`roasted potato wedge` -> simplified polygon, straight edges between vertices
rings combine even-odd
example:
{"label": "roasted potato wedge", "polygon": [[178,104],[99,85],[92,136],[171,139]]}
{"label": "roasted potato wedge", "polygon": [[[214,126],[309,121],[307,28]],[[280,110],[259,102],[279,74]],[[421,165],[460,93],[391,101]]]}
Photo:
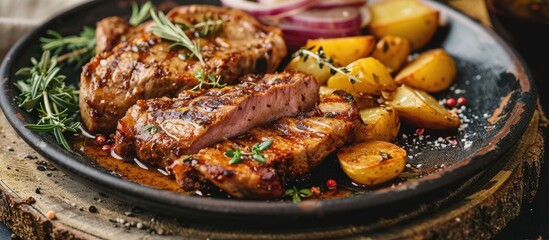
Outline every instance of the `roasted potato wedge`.
{"label": "roasted potato wedge", "polygon": [[[337,73],[328,79],[327,86],[334,89],[344,90],[356,96],[367,95],[380,95],[382,91],[394,91],[397,87],[397,86],[389,72],[385,66],[375,58],[369,57],[360,59],[352,63],[345,67],[349,72],[347,74]],[[357,81],[351,80],[349,76],[355,77]]]}
{"label": "roasted potato wedge", "polygon": [[305,62],[302,57],[296,56],[290,62],[286,67],[285,70],[291,69],[296,70],[312,75],[317,81],[321,85],[325,85],[327,81],[332,75],[328,66],[323,66],[321,69],[318,63],[314,58],[308,57]]}
{"label": "roasted potato wedge", "polygon": [[454,61],[450,55],[446,53],[446,51],[442,49],[434,49],[421,54],[420,56],[402,69],[395,78],[395,81],[399,84],[405,84],[417,89],[432,93],[444,90],[451,86],[457,74],[456,66]]}
{"label": "roasted potato wedge", "polygon": [[401,119],[413,125],[421,128],[434,129],[451,129],[459,127],[460,123],[459,117],[454,113],[450,112],[443,106],[439,104],[437,100],[427,93],[425,91],[414,89],[405,85],[401,85],[396,91],[393,99],[390,103],[398,112]]}
{"label": "roasted potato wedge", "polygon": [[411,46],[408,40],[404,38],[387,35],[380,39],[376,45],[372,54],[372,57],[376,58],[381,62],[388,68],[391,73],[399,70],[406,62],[407,58],[411,51]]}
{"label": "roasted potato wedge", "polygon": [[336,38],[324,39],[316,39],[308,40],[305,47],[306,48],[316,47],[310,51],[316,52],[321,45],[325,54],[333,59],[335,63],[339,64],[343,66],[347,65],[356,60],[368,56],[374,47],[376,41],[373,36],[357,36],[353,37]]}
{"label": "roasted potato wedge", "polygon": [[438,11],[417,0],[386,0],[370,6],[372,18],[369,27],[370,31],[376,36],[380,38],[387,35],[391,35],[405,38],[409,40],[414,50],[422,47],[430,41],[438,27],[439,15]]}
{"label": "roasted potato wedge", "polygon": [[340,164],[344,171],[354,182],[365,185],[376,185],[390,180],[398,176],[405,168],[407,154],[405,150],[391,143],[382,141],[370,141],[360,143],[343,148],[337,154]]}
{"label": "roasted potato wedge", "polygon": [[365,124],[357,130],[356,137],[356,142],[362,142],[375,140],[384,141],[392,141],[397,135],[400,129],[400,119],[398,114],[396,110],[389,106],[379,106],[381,107],[370,108],[361,110],[360,113],[361,117]]}

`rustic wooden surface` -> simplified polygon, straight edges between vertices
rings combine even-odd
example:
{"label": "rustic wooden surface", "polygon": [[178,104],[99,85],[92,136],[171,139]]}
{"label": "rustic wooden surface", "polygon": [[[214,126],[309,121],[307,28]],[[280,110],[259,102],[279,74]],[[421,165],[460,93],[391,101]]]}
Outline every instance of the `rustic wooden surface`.
{"label": "rustic wooden surface", "polygon": [[[382,221],[362,223],[358,220],[354,225],[329,228],[285,231],[281,230],[276,231],[227,228],[209,226],[193,225],[191,221],[157,216],[108,197],[75,181],[46,162],[21,140],[7,122],[4,116],[0,116],[0,219],[22,239],[45,239],[49,238],[74,239],[166,239],[194,238],[239,239],[245,238],[262,239],[283,239],[330,238],[349,236],[371,237],[375,239],[398,239],[402,238],[419,239],[441,238],[446,239],[483,239],[497,234],[510,220],[518,215],[522,205],[531,200],[535,194],[543,153],[543,130],[548,123],[539,110],[535,115],[527,131],[514,151],[504,156],[486,170],[478,174],[465,183],[463,189],[449,193],[444,198],[427,202],[411,208],[409,212],[387,217]],[[49,211],[56,211],[56,220],[48,220],[45,215]]]}

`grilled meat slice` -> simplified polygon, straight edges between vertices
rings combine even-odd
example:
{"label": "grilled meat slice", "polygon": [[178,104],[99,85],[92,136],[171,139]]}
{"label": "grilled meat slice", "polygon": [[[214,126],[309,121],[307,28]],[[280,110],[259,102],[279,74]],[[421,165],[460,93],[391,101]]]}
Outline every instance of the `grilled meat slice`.
{"label": "grilled meat slice", "polygon": [[138,101],[136,105],[129,109],[125,117],[120,120],[117,128],[115,152],[122,156],[137,156],[141,161],[150,165],[165,167],[171,164],[174,160],[183,155],[192,154],[221,140],[241,134],[252,128],[286,116],[294,116],[299,113],[313,108],[318,100],[318,91],[319,87],[314,77],[300,72],[285,72],[275,74],[255,75],[251,74],[241,78],[241,83],[235,86],[218,89],[210,89],[199,91],[183,91],[177,99],[163,98]]}
{"label": "grilled meat slice", "polygon": [[[110,51],[106,51],[94,57],[84,68],[81,76],[80,103],[81,116],[85,127],[92,132],[111,132],[115,130],[117,120],[124,116],[125,111],[140,99],[156,98],[165,96],[174,97],[182,90],[195,86],[199,82],[193,73],[204,69],[196,58],[187,58],[189,50],[179,47],[169,47],[173,43],[161,39],[145,30],[155,23],[149,22],[133,30],[128,39],[119,43]],[[197,38],[190,31],[186,33],[200,43],[201,53],[206,63],[205,71],[221,79],[221,83],[233,83],[241,76],[247,73],[273,72],[287,53],[286,47],[280,30],[262,25],[252,17],[242,11],[210,6],[193,5],[175,8],[167,14],[168,18],[177,23],[194,25],[202,21],[206,15],[223,19],[224,23],[216,33],[207,36]],[[109,49],[110,39],[117,39],[116,35],[125,31],[108,30],[110,22],[112,28],[123,28],[119,20],[114,19],[105,21],[106,27],[99,27],[102,32],[99,37],[104,36],[106,40],[100,40],[99,49]]]}
{"label": "grilled meat slice", "polygon": [[[217,144],[213,147],[203,149],[190,158],[177,160],[171,168],[179,184],[187,191],[196,190],[191,188],[199,186],[194,179],[197,170],[204,177],[234,197],[241,198],[269,199],[283,197],[285,180],[297,178],[309,172],[322,163],[323,159],[336,150],[353,140],[353,130],[357,124],[362,124],[355,101],[352,96],[341,91],[336,91],[333,95],[324,99],[313,112],[300,117],[288,117],[280,119],[270,125],[253,128],[244,135],[228,139]],[[273,145],[262,152],[266,163],[255,162],[250,156],[243,156],[240,164],[229,164],[230,157],[224,155],[225,151],[234,150],[238,147],[241,152],[250,153],[254,144],[266,141],[272,139]]]}
{"label": "grilled meat slice", "polygon": [[150,23],[146,24],[136,27],[131,26],[128,21],[120,17],[116,16],[111,16],[113,17],[108,17],[101,20],[96,24],[96,54],[113,50],[115,46],[122,42],[126,41],[138,33],[143,33],[145,26],[150,25]]}
{"label": "grilled meat slice", "polygon": [[101,20],[96,24],[96,53],[98,54],[106,51],[110,51],[119,43],[129,30],[131,27],[127,21],[120,17],[116,16],[111,16],[113,17],[108,17]]}

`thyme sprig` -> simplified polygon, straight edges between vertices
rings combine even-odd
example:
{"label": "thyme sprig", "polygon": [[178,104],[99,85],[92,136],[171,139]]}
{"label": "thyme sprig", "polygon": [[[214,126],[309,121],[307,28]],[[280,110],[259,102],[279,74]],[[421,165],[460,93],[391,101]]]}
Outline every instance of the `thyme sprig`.
{"label": "thyme sprig", "polygon": [[292,187],[294,188],[288,189],[285,192],[285,196],[290,197],[291,197],[293,202],[296,203],[297,203],[301,202],[301,198],[306,198],[310,197],[314,195],[312,191],[309,189],[304,189],[298,190],[296,187]]}
{"label": "thyme sprig", "polygon": [[149,29],[155,35],[161,38],[174,42],[170,47],[181,46],[189,50],[200,62],[202,66],[206,65],[204,60],[200,51],[200,47],[197,41],[191,40],[185,33],[182,28],[172,22],[160,11],[157,14],[154,10],[150,10],[150,14],[152,18],[156,24]]}
{"label": "thyme sprig", "polygon": [[132,12],[130,18],[128,22],[133,26],[137,26],[145,21],[149,18],[150,18],[150,13],[154,6],[150,1],[147,1],[146,3],[141,6],[141,8],[139,8],[138,4],[134,2],[132,4]]}
{"label": "thyme sprig", "polygon": [[81,124],[78,120],[78,98],[79,92],[74,86],[65,84],[66,76],[59,74],[60,69],[57,65],[57,61],[55,56],[52,57],[50,51],[45,51],[38,62],[35,58],[30,59],[34,66],[20,69],[16,74],[18,76],[24,76],[25,80],[20,80],[14,83],[21,93],[15,99],[19,107],[23,108],[28,112],[37,112],[40,119],[36,124],[28,124],[24,126],[32,131],[49,133],[53,134],[57,142],[63,146],[68,152],[73,150],[63,134],[65,132],[76,132]]}
{"label": "thyme sprig", "polygon": [[195,72],[194,71],[194,75],[199,81],[199,83],[194,87],[190,90],[197,90],[201,89],[206,85],[210,86],[214,88],[222,88],[226,86],[226,84],[221,84],[220,81],[221,77],[216,77],[211,74],[206,74],[204,69],[199,70],[201,71]]}
{"label": "thyme sprig", "polygon": [[144,131],[148,131],[151,133],[149,134],[154,134],[158,131],[158,127],[152,124],[148,124],[144,127]]}
{"label": "thyme sprig", "polygon": [[229,150],[224,153],[224,155],[228,157],[233,157],[229,160],[229,164],[234,164],[241,163],[242,161],[243,156],[252,156],[252,159],[260,163],[265,163],[265,158],[263,154],[263,152],[273,144],[273,140],[268,140],[261,143],[257,143],[252,146],[251,151],[252,152],[244,152],[237,146],[236,145],[234,150]]}
{"label": "thyme sprig", "polygon": [[316,53],[312,51],[317,46],[313,46],[309,48],[303,48],[298,51],[296,55],[303,59],[304,63],[310,57],[314,58],[317,62],[321,70],[325,66],[329,67],[332,75],[338,73],[340,73],[348,77],[350,82],[353,84],[357,82],[362,82],[355,77],[350,74],[351,71],[345,67],[336,67],[332,58],[331,57],[327,57],[321,45],[318,49]]}
{"label": "thyme sprig", "polygon": [[52,30],[47,31],[48,36],[40,38],[42,50],[45,51],[52,51],[54,55],[60,55],[57,59],[58,64],[60,62],[66,61],[70,64],[76,64],[76,67],[80,67],[91,59],[96,53],[95,51],[96,47],[96,38],[95,29],[88,27],[84,27],[82,31],[77,35],[62,36],[60,33]]}

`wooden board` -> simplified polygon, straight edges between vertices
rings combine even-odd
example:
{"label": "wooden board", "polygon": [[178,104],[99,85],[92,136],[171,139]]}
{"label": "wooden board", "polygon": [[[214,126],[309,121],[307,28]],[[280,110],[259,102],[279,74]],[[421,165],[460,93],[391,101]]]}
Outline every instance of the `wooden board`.
{"label": "wooden board", "polygon": [[[318,229],[266,230],[239,228],[226,228],[193,224],[191,220],[162,217],[110,198],[72,179],[46,162],[20,139],[7,122],[4,116],[0,115],[0,219],[22,239],[156,239],[205,238],[228,239],[309,239],[351,237],[359,236],[386,239],[399,239],[403,238],[418,239],[434,238],[449,239],[484,239],[495,235],[513,218],[519,214],[522,205],[532,200],[537,189],[540,166],[544,150],[543,130],[548,123],[541,111],[537,111],[527,131],[516,148],[487,169],[464,182],[462,186],[447,192],[438,199],[428,199],[396,215],[382,216],[374,221],[362,221],[358,218],[353,225]],[[49,211],[56,211],[56,220],[48,220],[45,215]]]}

